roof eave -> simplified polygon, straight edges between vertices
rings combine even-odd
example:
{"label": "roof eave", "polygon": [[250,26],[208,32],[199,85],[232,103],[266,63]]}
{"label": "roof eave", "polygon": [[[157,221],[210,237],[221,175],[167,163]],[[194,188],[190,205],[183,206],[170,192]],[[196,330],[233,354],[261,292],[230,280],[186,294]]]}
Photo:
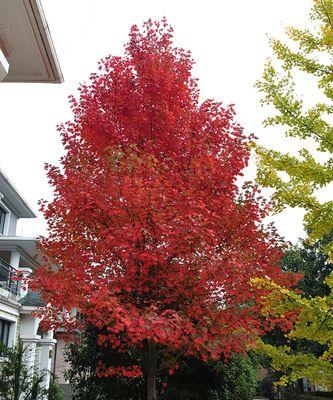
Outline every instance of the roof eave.
{"label": "roof eave", "polygon": [[[17,213],[19,218],[36,218],[37,216],[36,214],[28,204],[26,201],[18,191],[13,185],[5,174],[0,170],[0,189],[1,187],[1,182],[3,185],[6,193],[3,193],[8,201],[9,201],[14,208]],[[1,188],[0,191],[2,193]]]}

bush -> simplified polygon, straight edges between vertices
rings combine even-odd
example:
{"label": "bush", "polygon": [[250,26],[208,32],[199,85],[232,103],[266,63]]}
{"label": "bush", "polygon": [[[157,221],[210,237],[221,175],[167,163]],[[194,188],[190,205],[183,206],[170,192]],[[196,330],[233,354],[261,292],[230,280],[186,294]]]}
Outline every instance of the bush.
{"label": "bush", "polygon": [[221,361],[217,362],[203,363],[202,361],[191,358],[184,359],[180,367],[173,376],[168,378],[168,386],[160,398],[164,400],[203,400],[252,400],[256,392],[257,380],[257,360],[252,356],[246,357],[234,354],[228,362]]}

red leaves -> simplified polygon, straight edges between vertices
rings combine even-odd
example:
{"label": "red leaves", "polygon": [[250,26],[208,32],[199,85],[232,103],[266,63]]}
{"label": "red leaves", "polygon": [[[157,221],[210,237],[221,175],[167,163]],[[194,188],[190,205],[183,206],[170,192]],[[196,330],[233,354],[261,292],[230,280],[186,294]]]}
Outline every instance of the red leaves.
{"label": "red leaves", "polygon": [[142,376],[142,372],[140,366],[136,365],[130,366],[108,367],[106,368],[102,363],[98,368],[97,372],[97,376],[101,378],[107,378],[115,375],[124,377],[137,378]]}
{"label": "red leaves", "polygon": [[[260,226],[267,210],[255,187],[248,185],[241,193],[235,182],[249,160],[249,139],[234,120],[234,110],[211,100],[199,104],[197,83],[190,73],[193,63],[189,52],[172,46],[172,30],[165,22],[155,23],[149,21],[142,29],[132,28],[124,57],[108,57],[100,63],[98,73],[92,74],[89,84],[81,86],[79,99],[70,99],[75,120],[59,126],[66,152],[60,169],[48,165],[48,177],[56,195],[50,204],[42,203],[41,208],[49,225],[49,237],[40,240],[40,246],[48,258],[45,265],[57,264],[60,269],[42,268],[36,272],[34,284],[49,299],[49,306],[44,320],[60,325],[64,324],[65,312],[75,307],[81,310],[87,321],[106,332],[98,338],[101,345],[106,342],[118,348],[151,340],[173,350],[199,355],[204,359],[228,355],[231,350],[242,351],[257,333],[262,332],[258,301],[261,293],[250,285],[250,278],[266,275],[281,282],[287,282],[290,278],[283,275],[278,266],[281,255],[273,232]],[[103,374],[126,373],[122,370],[115,369],[99,372]],[[136,376],[138,370],[133,370],[130,376]]]}

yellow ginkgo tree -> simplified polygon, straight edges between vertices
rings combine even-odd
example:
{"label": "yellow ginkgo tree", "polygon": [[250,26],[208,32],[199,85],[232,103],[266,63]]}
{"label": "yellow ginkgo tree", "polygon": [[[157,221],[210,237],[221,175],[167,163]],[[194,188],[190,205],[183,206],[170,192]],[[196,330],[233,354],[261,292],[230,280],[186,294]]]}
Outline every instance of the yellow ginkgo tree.
{"label": "yellow ginkgo tree", "polygon": [[[314,0],[308,29],[287,28],[288,45],[277,39],[271,39],[273,57],[266,63],[262,79],[257,84],[257,89],[261,92],[263,105],[276,111],[263,122],[265,126],[281,126],[286,136],[296,138],[301,147],[297,155],[255,145],[258,170],[257,180],[260,185],[274,190],[273,198],[276,212],[280,212],[286,207],[299,207],[305,209],[304,226],[308,236],[307,240],[308,244],[317,244],[318,251],[328,254],[329,261],[333,259],[333,104],[333,0]],[[313,383],[321,384],[333,390],[333,274],[325,280],[331,291],[328,295],[310,297],[279,286],[270,280],[254,280],[253,284],[269,290],[264,298],[263,316],[269,318],[274,315],[283,318],[293,312],[295,316],[294,325],[286,335],[285,346],[275,346],[264,339],[258,341],[258,352],[270,357],[272,368],[283,373],[280,383],[285,384],[306,377]],[[318,354],[297,348],[296,342],[308,341],[319,346],[323,350]],[[318,195],[318,189],[324,189],[329,196],[323,202]],[[316,93],[309,90],[311,80],[315,85]]]}
{"label": "yellow ginkgo tree", "polygon": [[[262,104],[274,109],[276,113],[263,121],[266,126],[278,125],[284,128],[286,136],[298,139],[303,147],[296,156],[287,152],[282,152],[258,146],[256,150],[258,161],[258,182],[263,186],[275,189],[273,197],[277,213],[287,206],[305,208],[304,223],[310,242],[314,243],[333,232],[333,126],[333,85],[333,0],[315,0],[310,17],[312,26],[308,29],[288,28],[287,33],[289,38],[288,45],[277,39],[271,39],[273,57],[266,63],[262,79],[256,85],[262,96]],[[332,195],[327,201],[319,201],[317,194],[318,189],[324,188]],[[326,241],[323,250],[333,259],[333,240]],[[317,85],[317,93],[306,91],[311,81]]]}

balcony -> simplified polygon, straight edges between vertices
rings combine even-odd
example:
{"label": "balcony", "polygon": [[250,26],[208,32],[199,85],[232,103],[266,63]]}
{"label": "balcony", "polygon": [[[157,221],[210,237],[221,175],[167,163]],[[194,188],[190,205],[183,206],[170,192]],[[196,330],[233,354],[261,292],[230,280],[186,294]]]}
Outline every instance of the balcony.
{"label": "balcony", "polygon": [[4,288],[5,289],[13,294],[17,295],[19,292],[19,281],[14,278],[17,277],[17,270],[11,266],[6,262],[0,258],[0,288]]}

